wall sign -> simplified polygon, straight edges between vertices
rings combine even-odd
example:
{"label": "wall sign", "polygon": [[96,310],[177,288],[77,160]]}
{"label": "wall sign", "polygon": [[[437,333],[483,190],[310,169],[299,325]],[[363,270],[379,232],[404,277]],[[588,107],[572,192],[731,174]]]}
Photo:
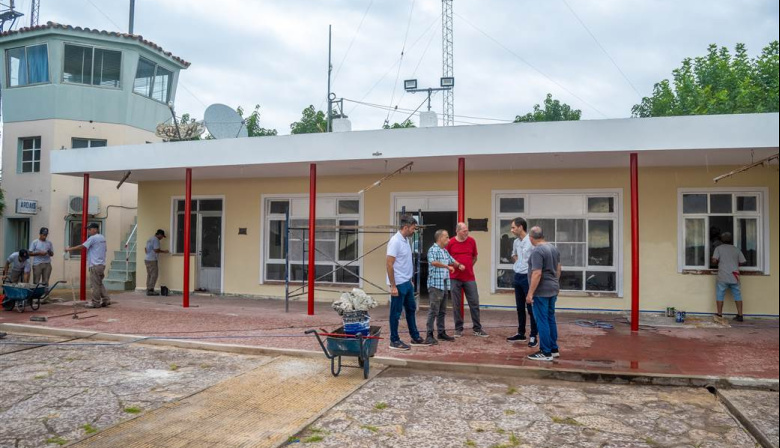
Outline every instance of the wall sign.
{"label": "wall sign", "polygon": [[38,209],[36,200],[16,199],[16,213],[21,214],[33,214],[31,215],[37,214]]}

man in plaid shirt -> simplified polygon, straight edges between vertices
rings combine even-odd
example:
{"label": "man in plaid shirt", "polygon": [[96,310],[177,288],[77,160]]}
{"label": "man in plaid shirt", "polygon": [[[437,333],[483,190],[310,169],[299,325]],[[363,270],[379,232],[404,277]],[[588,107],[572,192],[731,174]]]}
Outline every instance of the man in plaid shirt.
{"label": "man in plaid shirt", "polygon": [[427,333],[426,344],[438,344],[437,339],[433,337],[434,329],[434,321],[437,321],[438,338],[447,341],[454,341],[454,338],[446,334],[444,320],[446,312],[446,301],[450,291],[450,275],[455,269],[464,270],[465,266],[457,262],[445,249],[450,239],[447,230],[439,229],[434,236],[435,242],[428,251],[427,256],[429,268],[428,282],[427,282],[430,304],[427,322]]}

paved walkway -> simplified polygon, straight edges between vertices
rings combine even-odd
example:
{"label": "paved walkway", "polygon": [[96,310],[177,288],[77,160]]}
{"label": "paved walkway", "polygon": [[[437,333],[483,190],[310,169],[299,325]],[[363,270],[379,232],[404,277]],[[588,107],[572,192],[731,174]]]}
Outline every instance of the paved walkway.
{"label": "paved walkway", "polygon": [[[710,319],[690,317],[685,325],[676,324],[670,318],[647,316],[639,333],[633,335],[623,317],[616,314],[559,314],[561,357],[553,363],[530,361],[524,357],[533,351],[523,344],[509,344],[504,339],[516,332],[516,315],[512,310],[482,310],[482,322],[491,337],[485,339],[467,335],[453,343],[443,342],[436,347],[416,348],[409,352],[390,351],[386,340],[382,341],[377,355],[408,359],[608,372],[651,374],[702,375],[775,379],[780,375],[778,325],[777,319],[755,319],[725,327],[713,324]],[[312,337],[301,337],[304,330],[312,328],[333,329],[341,324],[339,317],[326,303],[316,303],[315,316],[307,316],[305,302],[291,302],[290,313],[284,313],[284,301],[241,298],[193,296],[190,309],[181,309],[181,296],[150,297],[137,293],[113,294],[114,306],[80,314],[80,319],[71,319],[73,308],[70,302],[45,305],[37,313],[0,312],[0,323],[18,323],[114,333],[180,337],[227,343],[320,351]],[[388,336],[387,306],[372,311],[372,322],[383,327],[383,335]],[[610,330],[579,326],[576,321],[604,319],[615,326]],[[28,321],[31,315],[50,316],[48,322],[36,323]],[[424,322],[427,309],[418,310],[418,322]],[[402,336],[409,341],[402,321]]]}

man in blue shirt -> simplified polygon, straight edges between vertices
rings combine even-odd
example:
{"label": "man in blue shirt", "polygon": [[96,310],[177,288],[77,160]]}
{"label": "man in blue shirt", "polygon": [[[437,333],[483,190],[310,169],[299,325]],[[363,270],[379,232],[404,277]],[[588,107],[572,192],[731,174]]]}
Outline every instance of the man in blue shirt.
{"label": "man in blue shirt", "polygon": [[80,245],[67,248],[66,252],[87,248],[87,257],[90,276],[90,286],[92,293],[91,302],[85,305],[86,308],[97,308],[110,306],[111,302],[110,298],[103,283],[105,275],[106,245],[105,237],[99,233],[99,225],[95,223],[88,224],[88,239]]}
{"label": "man in blue shirt", "polygon": [[434,331],[434,321],[436,321],[438,332],[438,338],[447,341],[454,341],[454,338],[446,334],[444,321],[446,312],[447,297],[450,293],[450,275],[455,269],[464,270],[465,266],[455,261],[445,248],[450,240],[447,230],[440,229],[435,232],[434,237],[435,242],[428,251],[427,258],[429,269],[428,281],[427,283],[430,303],[427,321],[427,333],[426,342],[434,345],[439,343],[433,335]]}

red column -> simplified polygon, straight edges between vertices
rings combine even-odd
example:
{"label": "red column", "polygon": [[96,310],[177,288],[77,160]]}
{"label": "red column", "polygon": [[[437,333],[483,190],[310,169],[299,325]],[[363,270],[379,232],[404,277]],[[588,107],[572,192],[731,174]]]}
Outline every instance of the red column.
{"label": "red column", "polygon": [[192,171],[191,167],[186,169],[185,192],[184,229],[183,254],[184,265],[183,266],[183,307],[188,309],[189,305],[190,261],[190,253],[191,223],[191,189]]}
{"label": "red column", "polygon": [[[465,158],[459,158],[458,161],[458,222],[466,222],[465,213]],[[464,316],[465,304],[465,290],[462,293],[460,304],[460,310],[461,316]]]}
{"label": "red column", "polygon": [[309,201],[309,228],[308,259],[308,315],[314,315],[315,270],[315,242],[316,220],[316,164],[310,164],[310,178]]}
{"label": "red column", "polygon": [[636,333],[639,329],[639,229],[639,214],[638,191],[638,178],[637,153],[630,153],[630,160],[631,205],[631,234],[632,256],[632,284],[631,323],[631,331]]}
{"label": "red column", "polygon": [[[81,234],[82,242],[86,241],[87,237],[87,232],[89,204],[89,174],[85,172],[83,183],[82,208],[82,230]],[[86,298],[87,268],[87,252],[86,248],[82,248],[81,252],[80,275],[80,300],[85,302]]]}

